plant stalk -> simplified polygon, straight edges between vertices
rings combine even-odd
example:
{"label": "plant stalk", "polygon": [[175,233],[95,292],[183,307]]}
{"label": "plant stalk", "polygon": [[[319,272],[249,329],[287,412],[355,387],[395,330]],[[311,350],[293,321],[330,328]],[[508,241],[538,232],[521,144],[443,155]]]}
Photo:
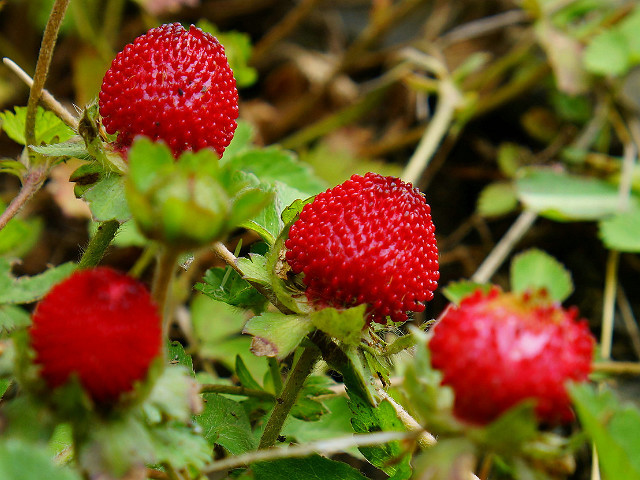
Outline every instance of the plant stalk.
{"label": "plant stalk", "polygon": [[26,146],[35,144],[35,128],[37,107],[41,97],[50,66],[55,45],[57,40],[59,29],[70,1],[71,0],[56,0],[54,4],[45,29],[36,66],[36,69],[28,100],[25,127]]}
{"label": "plant stalk", "polygon": [[277,398],[272,394],[263,390],[251,389],[240,386],[215,384],[204,384],[200,386],[200,393],[217,393],[251,397],[266,400],[274,401]]}
{"label": "plant stalk", "polygon": [[31,169],[25,176],[21,189],[17,196],[13,198],[9,205],[0,216],[0,230],[2,230],[6,225],[38,191],[46,179],[48,169],[46,165],[44,165]]}
{"label": "plant stalk", "polygon": [[310,346],[305,349],[288,377],[281,394],[277,397],[275,406],[270,415],[259,443],[259,449],[264,449],[274,446],[277,440],[285,421],[289,414],[307,377],[309,376],[320,356],[319,350],[314,346]]}
{"label": "plant stalk", "polygon": [[163,339],[168,339],[169,326],[171,319],[169,312],[168,303],[169,291],[176,268],[179,251],[173,248],[167,246],[163,246],[159,254],[153,281],[152,290],[152,296],[162,317]]}
{"label": "plant stalk", "polygon": [[115,236],[121,224],[116,220],[110,220],[100,223],[96,232],[90,241],[81,259],[78,264],[78,269],[83,269],[95,267],[99,264],[111,242]]}
{"label": "plant stalk", "polygon": [[274,390],[276,395],[280,395],[283,387],[282,379],[280,369],[280,365],[275,357],[268,357],[268,362],[271,375],[273,380],[274,386]]}

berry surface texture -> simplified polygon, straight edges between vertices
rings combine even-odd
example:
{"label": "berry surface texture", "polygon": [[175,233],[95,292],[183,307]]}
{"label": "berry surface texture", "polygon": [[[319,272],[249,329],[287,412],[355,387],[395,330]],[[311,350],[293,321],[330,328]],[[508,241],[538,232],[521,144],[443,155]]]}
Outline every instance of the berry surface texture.
{"label": "berry surface texture", "polygon": [[176,158],[184,151],[197,151],[206,147],[214,148],[220,157],[231,140],[235,131],[238,114],[238,96],[235,79],[228,63],[223,46],[211,35],[193,26],[187,30],[178,23],[173,23],[154,28],[138,38],[117,55],[104,77],[99,97],[99,107],[105,129],[110,134],[118,133],[115,148],[125,153],[137,135],[144,135],[155,141],[162,140],[169,146]]}
{"label": "berry surface texture", "polygon": [[154,304],[145,286],[132,278],[108,268],[101,267],[77,272],[51,290],[36,307],[30,332],[32,349],[36,352],[35,361],[41,368],[41,375],[52,389],[67,383],[71,375],[76,375],[84,389],[97,404],[116,402],[121,393],[131,391],[136,382],[144,379],[151,363],[161,352],[161,323]]}
{"label": "berry surface texture", "polygon": [[369,319],[382,323],[389,317],[399,323],[408,319],[407,313],[424,311],[424,302],[431,300],[439,278],[438,253],[430,208],[423,195],[409,184],[393,177],[385,177],[369,172],[364,177],[355,175],[345,182],[320,194],[302,210],[299,219],[292,225],[286,245],[286,258],[294,273],[303,273],[307,299],[321,307],[326,306],[341,308],[367,304]]}
{"label": "berry surface texture", "polygon": [[460,306],[449,308],[435,327],[430,345],[433,367],[443,371],[443,384],[451,386],[455,392],[454,413],[460,419],[471,423],[486,424],[496,419],[500,414],[524,400],[534,400],[538,420],[553,424],[571,421],[574,417],[566,387],[567,381],[584,382],[590,373],[594,342],[586,321],[576,321],[577,309],[566,310],[551,302],[544,293],[528,294],[502,293],[495,287],[488,295],[478,291],[462,301]]}

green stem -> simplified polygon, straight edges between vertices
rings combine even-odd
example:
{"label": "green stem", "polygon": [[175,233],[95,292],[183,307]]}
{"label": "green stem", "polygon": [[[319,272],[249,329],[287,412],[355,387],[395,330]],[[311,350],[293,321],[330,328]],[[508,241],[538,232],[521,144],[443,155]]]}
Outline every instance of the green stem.
{"label": "green stem", "polygon": [[158,244],[152,243],[145,248],[142,253],[131,268],[128,273],[128,275],[134,278],[140,278],[145,270],[153,260],[156,255],[158,251]]}
{"label": "green stem", "polygon": [[263,390],[251,389],[240,386],[213,384],[204,384],[200,386],[200,393],[218,393],[252,397],[265,400],[275,401],[276,397],[272,394]]}
{"label": "green stem", "polygon": [[259,449],[269,448],[275,445],[284,423],[290,412],[307,377],[308,377],[317,361],[320,357],[320,353],[315,346],[310,346],[305,349],[291,372],[281,393],[277,398],[275,406],[270,415],[259,443]]}
{"label": "green stem", "polygon": [[268,363],[270,371],[273,381],[275,393],[276,395],[280,395],[283,387],[282,379],[280,370],[280,366],[276,358],[272,357],[268,357]]}
{"label": "green stem", "polygon": [[156,303],[159,312],[162,316],[163,322],[163,338],[167,339],[170,321],[170,317],[167,300],[169,295],[169,290],[176,268],[177,259],[179,255],[179,251],[165,245],[160,252],[154,275],[152,290],[152,295]]}
{"label": "green stem", "polygon": [[78,269],[83,269],[95,267],[99,264],[112,240],[115,236],[119,228],[120,224],[117,220],[111,220],[100,223],[96,232],[90,241],[81,259],[78,264]]}
{"label": "green stem", "polygon": [[60,26],[64,17],[66,10],[70,0],[56,0],[54,4],[45,29],[36,66],[34,78],[30,90],[27,108],[25,127],[25,135],[26,145],[32,145],[36,143],[35,133],[35,129],[37,106],[40,100],[50,65]]}

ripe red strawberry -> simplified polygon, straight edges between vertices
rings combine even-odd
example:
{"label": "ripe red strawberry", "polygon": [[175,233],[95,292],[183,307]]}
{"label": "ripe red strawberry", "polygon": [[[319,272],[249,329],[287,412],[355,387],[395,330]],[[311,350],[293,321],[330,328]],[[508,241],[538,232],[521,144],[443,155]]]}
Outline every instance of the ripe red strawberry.
{"label": "ripe red strawberry", "polygon": [[186,150],[196,151],[206,147],[213,147],[221,157],[231,140],[235,131],[238,114],[238,95],[235,81],[222,45],[213,37],[192,25],[187,32],[179,23],[173,23],[154,28],[138,38],[117,55],[104,77],[99,97],[99,107],[103,123],[109,134],[118,133],[116,147],[123,152],[127,150],[136,135],[144,135],[154,140],[162,140],[167,143],[176,158]]}
{"label": "ripe red strawberry", "polygon": [[36,354],[35,363],[41,366],[41,375],[52,389],[67,382],[71,375],[76,375],[87,393],[98,404],[115,402],[121,393],[130,391],[136,381],[145,379],[150,363],[161,353],[161,321],[149,293],[143,285],[130,277],[106,267],[79,271],[54,287],[38,304],[34,314],[31,330],[31,344]]}
{"label": "ripe red strawberry", "polygon": [[419,312],[424,310],[424,302],[432,299],[439,278],[437,246],[429,206],[420,192],[400,179],[369,173],[363,177],[355,175],[345,182],[318,195],[313,202],[304,207],[298,220],[292,225],[286,245],[286,258],[294,273],[303,273],[307,299],[320,305],[339,308],[367,304],[370,319],[383,323],[388,315],[395,322],[407,321],[407,311]]}
{"label": "ripe red strawberry", "polygon": [[451,307],[435,327],[429,345],[433,367],[441,370],[444,375],[442,383],[451,386],[455,393],[454,412],[458,418],[472,423],[485,424],[495,419],[506,410],[526,399],[533,399],[536,403],[536,414],[540,420],[551,423],[569,422],[574,419],[565,385],[569,381],[585,381],[590,373],[594,340],[585,321],[575,321],[578,313],[575,308],[565,310],[550,301],[545,293],[529,294],[502,293],[495,287],[490,293],[484,294],[479,290],[462,301],[458,307]]}

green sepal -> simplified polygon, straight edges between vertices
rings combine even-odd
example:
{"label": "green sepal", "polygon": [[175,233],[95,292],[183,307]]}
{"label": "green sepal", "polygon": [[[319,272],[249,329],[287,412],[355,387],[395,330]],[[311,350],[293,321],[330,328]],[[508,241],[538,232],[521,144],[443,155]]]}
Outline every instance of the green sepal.
{"label": "green sepal", "polygon": [[311,332],[314,328],[312,323],[305,316],[287,315],[277,312],[265,312],[258,316],[254,317],[249,320],[243,329],[243,333],[252,335],[251,352],[258,356],[276,357],[277,359],[281,360],[288,356],[298,346],[305,336]]}
{"label": "green sepal", "polygon": [[348,345],[358,345],[362,336],[362,332],[366,324],[365,314],[367,306],[363,304],[347,309],[324,308],[310,313],[309,317],[313,325],[320,330]]}
{"label": "green sepal", "polygon": [[451,302],[454,304],[459,305],[462,299],[481,288],[484,293],[488,293],[491,290],[492,286],[491,284],[485,284],[474,282],[467,280],[452,281],[440,292]]}
{"label": "green sepal", "polygon": [[510,276],[511,290],[515,292],[536,291],[543,289],[547,292],[552,300],[562,302],[570,296],[574,288],[570,272],[556,259],[542,250],[536,249],[531,249],[517,255],[511,263]]}

